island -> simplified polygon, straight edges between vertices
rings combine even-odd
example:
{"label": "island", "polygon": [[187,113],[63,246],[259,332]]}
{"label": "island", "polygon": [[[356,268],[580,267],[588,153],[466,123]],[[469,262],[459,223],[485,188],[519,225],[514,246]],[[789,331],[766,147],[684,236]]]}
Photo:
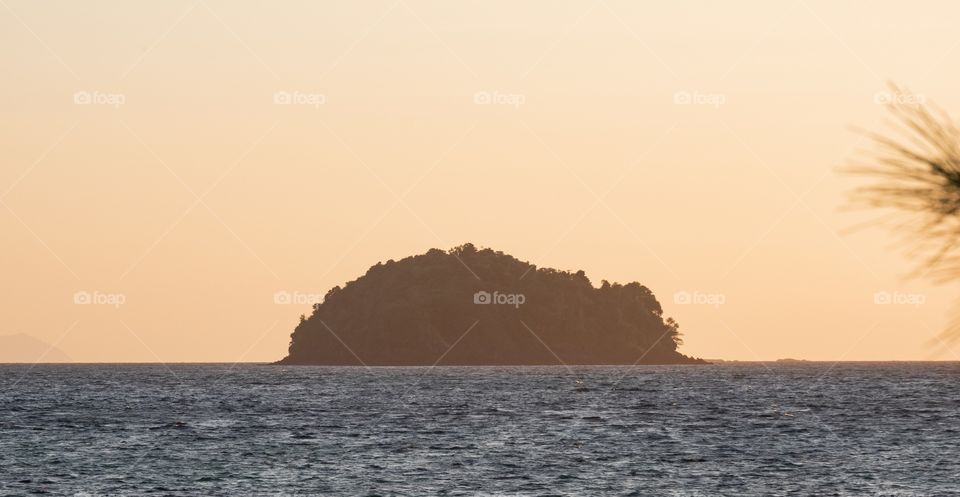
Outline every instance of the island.
{"label": "island", "polygon": [[640,283],[616,284],[603,281],[599,287],[593,285],[583,271],[570,272],[538,267],[498,251],[467,243],[449,250],[432,249],[423,254],[377,264],[357,279],[328,291],[309,316],[303,315],[292,334],[288,355],[275,364],[290,365],[417,366],[452,365],[622,365],[645,364],[707,364],[701,359],[686,356],[677,351],[682,342],[678,323],[672,318],[663,319],[663,309],[652,292]]}

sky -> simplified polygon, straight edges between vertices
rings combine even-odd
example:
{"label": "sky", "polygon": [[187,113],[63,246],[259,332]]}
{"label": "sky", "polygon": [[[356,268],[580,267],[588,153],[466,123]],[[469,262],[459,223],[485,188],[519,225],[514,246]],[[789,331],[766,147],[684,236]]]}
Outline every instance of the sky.
{"label": "sky", "polygon": [[890,80],[909,88],[910,95],[960,116],[960,33],[955,29],[960,7],[956,2],[760,2],[495,1],[243,2],[208,0],[177,2],[39,2],[0,0],[0,63],[6,68],[0,87],[0,237],[0,335],[25,335],[44,341],[79,362],[269,362],[284,357],[290,333],[314,296],[363,274],[374,263],[470,242],[505,252],[543,267],[585,271],[592,281],[640,282],[651,289],[684,332],[686,355],[737,360],[960,360],[960,347],[940,349],[929,344],[946,324],[957,288],[908,277],[915,266],[902,239],[881,228],[853,229],[881,213],[848,209],[850,190],[864,181],[838,171],[872,149],[858,128],[894,133],[885,108]]}

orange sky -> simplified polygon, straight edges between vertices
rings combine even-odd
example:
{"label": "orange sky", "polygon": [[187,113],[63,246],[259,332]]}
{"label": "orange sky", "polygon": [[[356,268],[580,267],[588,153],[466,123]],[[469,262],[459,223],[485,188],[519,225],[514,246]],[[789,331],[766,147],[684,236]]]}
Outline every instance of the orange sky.
{"label": "orange sky", "polygon": [[[611,0],[575,2],[424,2],[412,0],[326,4],[250,2],[32,2],[5,0],[0,5],[0,63],[6,68],[0,92],[0,191],[1,275],[0,335],[23,333],[54,344],[76,361],[267,361],[282,358],[293,326],[310,305],[275,305],[273,293],[318,294],[361,274],[375,262],[473,241],[543,266],[586,271],[591,280],[639,281],[651,288],[685,333],[684,353],[710,358],[859,360],[932,358],[927,342],[944,326],[956,288],[903,279],[913,265],[885,230],[844,231],[874,214],[844,212],[845,192],[858,183],[836,172],[867,144],[850,127],[885,130],[884,82],[894,80],[960,115],[958,5],[953,2],[671,2],[651,5]],[[676,303],[675,292],[723,296],[720,306]],[[885,291],[915,303],[876,305],[874,295]],[[86,291],[101,304],[75,305],[74,293]],[[937,358],[960,359],[960,347]]]}

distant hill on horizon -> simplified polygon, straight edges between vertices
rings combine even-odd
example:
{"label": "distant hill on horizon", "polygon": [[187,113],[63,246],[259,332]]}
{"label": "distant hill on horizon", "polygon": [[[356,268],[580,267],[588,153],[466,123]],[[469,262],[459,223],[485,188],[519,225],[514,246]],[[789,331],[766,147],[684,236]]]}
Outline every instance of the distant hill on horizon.
{"label": "distant hill on horizon", "polygon": [[0,335],[0,363],[55,363],[72,362],[71,358],[60,349],[44,341],[24,333]]}
{"label": "distant hill on horizon", "polygon": [[703,360],[685,356],[676,350],[681,343],[679,325],[671,318],[663,318],[661,305],[650,290],[637,282],[624,285],[603,281],[599,288],[593,286],[582,270],[575,273],[538,267],[493,249],[478,250],[469,242],[445,252],[438,249],[400,260],[374,264],[362,277],[329,291],[310,316],[303,316],[291,336],[289,354],[276,364],[293,365],[420,365],[705,364]]}

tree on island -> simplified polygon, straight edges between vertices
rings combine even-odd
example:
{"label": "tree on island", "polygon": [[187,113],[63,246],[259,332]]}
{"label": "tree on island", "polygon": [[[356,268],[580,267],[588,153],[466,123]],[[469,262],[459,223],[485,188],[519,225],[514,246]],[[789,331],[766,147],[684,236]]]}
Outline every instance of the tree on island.
{"label": "tree on island", "polygon": [[489,248],[481,250],[469,243],[445,251],[434,248],[423,254],[374,265],[363,276],[340,287],[333,287],[293,331],[288,355],[280,364],[380,365],[617,364],[666,364],[703,363],[676,351],[682,342],[678,323],[670,317],[664,320],[662,308],[652,292],[640,283],[612,284],[604,281],[600,288],[594,287],[583,271],[571,272],[538,267]]}

